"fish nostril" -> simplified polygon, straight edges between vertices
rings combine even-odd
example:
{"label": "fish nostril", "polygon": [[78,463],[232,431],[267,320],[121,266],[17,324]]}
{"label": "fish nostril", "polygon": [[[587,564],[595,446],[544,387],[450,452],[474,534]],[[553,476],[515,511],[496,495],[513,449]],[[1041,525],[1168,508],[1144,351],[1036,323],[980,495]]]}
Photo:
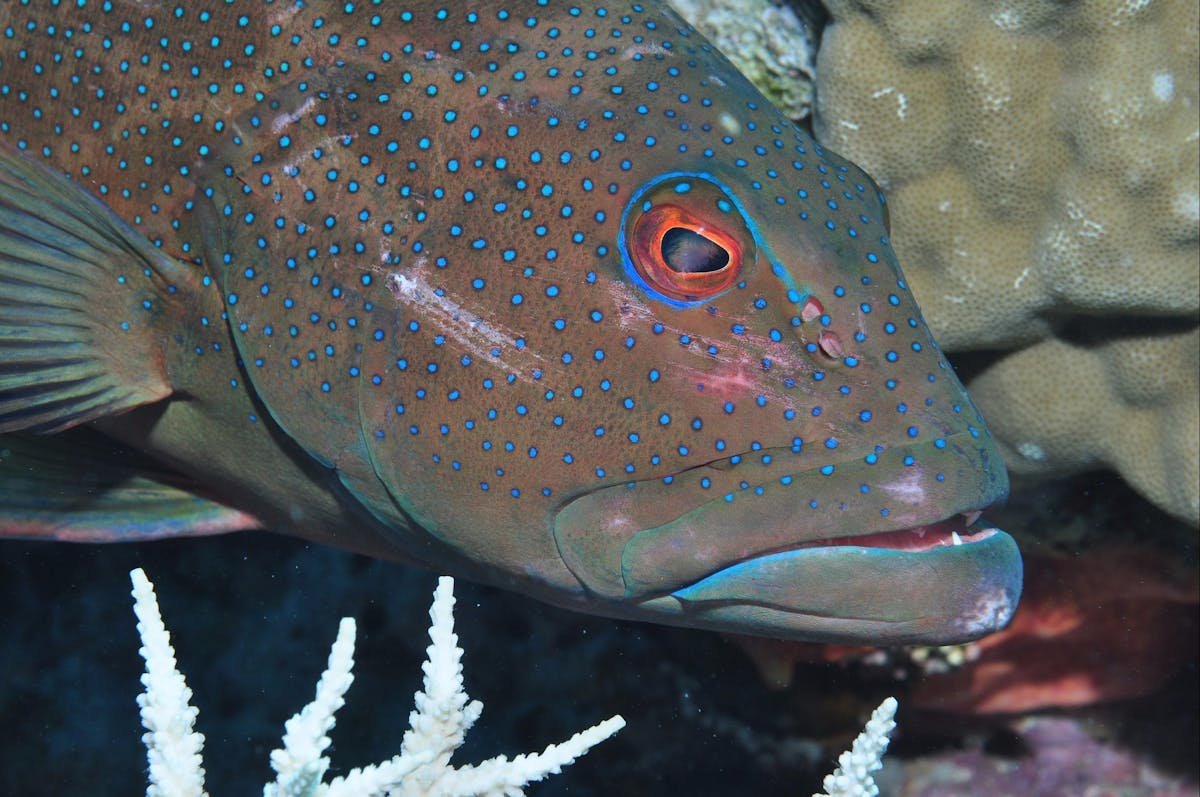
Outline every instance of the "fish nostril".
{"label": "fish nostril", "polygon": [[841,359],[843,355],[843,348],[839,338],[836,333],[828,330],[823,330],[819,333],[818,340],[818,344],[823,352],[829,357],[833,359]]}
{"label": "fish nostril", "polygon": [[815,298],[810,296],[806,300],[801,310],[801,321],[806,323],[819,317],[824,314],[824,309],[822,303]]}

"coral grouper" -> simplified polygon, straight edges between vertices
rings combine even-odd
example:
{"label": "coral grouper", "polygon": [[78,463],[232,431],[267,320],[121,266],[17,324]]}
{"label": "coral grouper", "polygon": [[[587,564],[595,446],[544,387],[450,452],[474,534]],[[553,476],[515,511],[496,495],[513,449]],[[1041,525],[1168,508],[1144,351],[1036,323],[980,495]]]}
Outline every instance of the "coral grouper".
{"label": "coral grouper", "polygon": [[868,176],[794,128],[698,34],[661,3],[113,2],[30,0],[0,6],[0,430],[7,434],[0,474],[0,522],[6,535],[109,541],[260,526],[493,583],[586,612],[811,640],[948,642],[981,636],[1007,623],[1020,593],[1021,562],[1012,538],[980,521],[978,511],[1006,495],[1007,476],[982,420],[928,333],[888,244],[884,201]]}

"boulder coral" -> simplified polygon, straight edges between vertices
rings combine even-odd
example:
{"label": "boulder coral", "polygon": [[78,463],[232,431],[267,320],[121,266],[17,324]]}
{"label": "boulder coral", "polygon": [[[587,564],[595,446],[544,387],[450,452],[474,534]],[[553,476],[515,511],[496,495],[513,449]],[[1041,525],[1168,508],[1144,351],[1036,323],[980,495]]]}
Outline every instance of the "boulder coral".
{"label": "boulder coral", "polygon": [[818,54],[815,127],[819,140],[863,166],[889,195],[893,243],[937,340],[948,350],[1019,350],[996,360],[968,386],[1005,447],[1008,464],[1016,472],[1061,473],[1106,466],[1113,468],[1157,505],[1192,524],[1200,521],[1200,390],[1198,386],[1200,297],[1200,9],[1184,0],[829,0],[830,18]]}
{"label": "boulder coral", "polygon": [[1200,332],[1194,324],[1188,327],[1143,323],[1140,330],[1109,336],[1094,331],[1081,341],[1068,333],[1002,356],[970,383],[970,391],[982,408],[1005,459],[1014,469],[1035,474],[1088,470],[1104,463],[1117,471],[1139,493],[1169,513],[1196,522],[1200,463],[1197,453]]}

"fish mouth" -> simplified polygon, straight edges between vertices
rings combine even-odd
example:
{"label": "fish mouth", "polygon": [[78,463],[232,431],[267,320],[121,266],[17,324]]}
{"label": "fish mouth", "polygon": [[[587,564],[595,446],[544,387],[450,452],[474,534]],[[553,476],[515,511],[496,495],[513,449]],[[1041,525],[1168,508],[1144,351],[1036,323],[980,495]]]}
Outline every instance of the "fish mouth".
{"label": "fish mouth", "polygon": [[828,463],[806,461],[781,449],[752,452],[711,462],[668,477],[605,487],[574,498],[556,514],[553,533],[564,561],[594,599],[607,601],[614,613],[634,617],[653,612],[660,621],[711,628],[727,628],[779,636],[847,642],[946,644],[979,637],[1008,624],[1021,590],[1021,558],[1012,537],[979,519],[981,510],[1007,495],[1007,475],[991,444],[963,434],[960,439],[900,447],[861,458]]}
{"label": "fish mouth", "polygon": [[983,509],[958,513],[954,516],[925,525],[905,529],[829,538],[805,542],[772,553],[779,553],[810,548],[819,548],[845,546],[915,553],[930,551],[938,547],[963,545],[980,542],[1000,531],[996,528],[988,526],[971,530],[982,514]]}
{"label": "fish mouth", "polygon": [[1022,587],[1022,564],[1014,538],[999,529],[987,525],[964,526],[968,513],[926,527],[842,538],[823,544],[809,544],[740,561],[668,594],[640,602],[643,609],[684,618],[683,624],[722,628],[735,626],[765,635],[857,644],[952,644],[972,640],[1006,627],[1015,611]]}

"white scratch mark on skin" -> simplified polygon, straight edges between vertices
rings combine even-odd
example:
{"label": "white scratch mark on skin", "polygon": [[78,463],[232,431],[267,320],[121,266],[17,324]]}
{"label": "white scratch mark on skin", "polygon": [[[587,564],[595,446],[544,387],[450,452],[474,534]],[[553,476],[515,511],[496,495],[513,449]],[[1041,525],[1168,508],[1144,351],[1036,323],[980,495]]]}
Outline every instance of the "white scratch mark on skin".
{"label": "white scratch mark on skin", "polygon": [[287,25],[290,21],[302,8],[302,4],[298,3],[294,3],[278,10],[269,16],[270,23],[278,24],[282,27]]}
{"label": "white scratch mark on skin", "polygon": [[[750,401],[763,394],[768,400],[788,405],[796,399],[794,388],[781,388],[780,384],[788,375],[797,381],[816,370],[812,361],[804,354],[802,340],[788,336],[778,342],[771,340],[768,335],[747,331],[730,342],[721,342],[715,355],[707,352],[707,341],[688,328],[667,323],[666,316],[661,316],[628,285],[619,281],[609,281],[607,287],[611,301],[618,310],[618,322],[623,330],[641,333],[654,323],[662,324],[662,334],[676,339],[685,334],[693,340],[687,347],[680,345],[675,349],[680,355],[670,357],[665,367],[685,384],[694,385],[702,384],[724,398]],[[763,366],[763,358],[770,358],[771,368],[769,373]],[[703,364],[698,366],[693,358],[701,359]]]}
{"label": "white scratch mark on skin", "polygon": [[456,298],[444,291],[440,292],[427,281],[423,267],[426,261],[423,257],[403,273],[391,272],[386,275],[387,286],[392,295],[412,312],[421,314],[431,327],[455,341],[469,352],[472,357],[504,365],[524,381],[533,381],[532,375],[512,365],[514,360],[524,358],[540,363],[542,359],[537,353],[527,348],[518,348],[514,342],[521,336],[512,330],[465,308]]}
{"label": "white scratch mark on skin", "polygon": [[296,122],[302,118],[316,103],[315,97],[309,96],[305,100],[300,106],[293,111],[279,114],[272,122],[271,128],[273,133],[278,134],[287,126]]}
{"label": "white scratch mark on skin", "polygon": [[[279,169],[285,176],[298,179],[301,164],[313,159],[313,155],[316,150],[333,150],[335,145],[345,145],[354,140],[352,136],[339,134],[324,137],[313,145],[306,148],[293,159],[282,164]],[[303,188],[309,187],[301,180],[297,180]]]}
{"label": "white scratch mark on skin", "polygon": [[674,56],[674,51],[665,49],[661,45],[648,43],[627,47],[622,53],[622,60],[631,60],[638,56]]}
{"label": "white scratch mark on skin", "polygon": [[654,317],[654,313],[648,305],[622,282],[611,280],[605,283],[613,305],[619,309],[618,318],[621,327],[626,330],[636,326],[640,322]]}

